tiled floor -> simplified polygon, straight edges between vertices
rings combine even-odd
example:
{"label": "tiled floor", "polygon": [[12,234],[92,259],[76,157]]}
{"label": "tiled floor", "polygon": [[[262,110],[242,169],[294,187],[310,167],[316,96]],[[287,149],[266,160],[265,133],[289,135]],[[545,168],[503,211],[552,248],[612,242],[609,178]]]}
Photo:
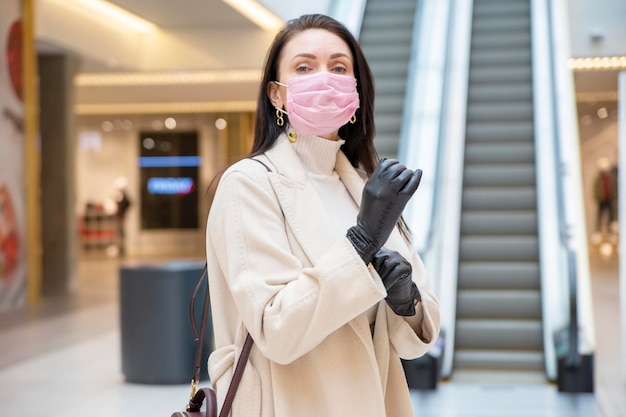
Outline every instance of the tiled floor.
{"label": "tiled floor", "polygon": [[[82,261],[79,267],[79,290],[76,296],[57,300],[48,300],[38,308],[0,315],[0,416],[23,417],[72,417],[76,416],[109,417],[167,416],[184,405],[189,391],[188,385],[160,386],[125,383],[121,372],[117,293],[117,261]],[[436,391],[413,391],[412,398],[416,416],[425,417],[619,417],[626,416],[626,398],[620,365],[619,320],[617,261],[593,259],[593,292],[598,345],[596,360],[596,394],[560,394],[553,385],[545,384],[508,385],[504,384],[475,384],[452,382],[441,383]]]}

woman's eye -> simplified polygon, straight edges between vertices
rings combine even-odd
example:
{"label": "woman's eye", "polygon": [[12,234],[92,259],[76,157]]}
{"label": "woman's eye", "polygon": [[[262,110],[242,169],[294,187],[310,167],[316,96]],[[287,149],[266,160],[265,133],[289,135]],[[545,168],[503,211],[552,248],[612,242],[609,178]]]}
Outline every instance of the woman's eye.
{"label": "woman's eye", "polygon": [[308,66],[300,65],[302,66],[298,66],[296,69],[297,72],[307,72],[309,68]]}
{"label": "woman's eye", "polygon": [[348,70],[346,68],[342,67],[336,67],[332,69],[334,73],[335,72],[340,73],[344,73]]}

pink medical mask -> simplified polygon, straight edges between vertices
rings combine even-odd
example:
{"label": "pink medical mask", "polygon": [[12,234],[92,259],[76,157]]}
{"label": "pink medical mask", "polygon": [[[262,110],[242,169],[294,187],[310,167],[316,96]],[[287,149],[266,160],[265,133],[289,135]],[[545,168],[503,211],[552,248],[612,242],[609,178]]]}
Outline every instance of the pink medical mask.
{"label": "pink medical mask", "polygon": [[275,80],[275,84],[287,87],[287,111],[276,109],[288,115],[290,123],[299,134],[304,136],[315,135],[321,136],[335,132],[349,121],[359,107],[359,98],[356,89],[357,80],[350,76],[332,73],[325,71],[321,71],[308,75],[298,76],[288,79],[286,85]]}

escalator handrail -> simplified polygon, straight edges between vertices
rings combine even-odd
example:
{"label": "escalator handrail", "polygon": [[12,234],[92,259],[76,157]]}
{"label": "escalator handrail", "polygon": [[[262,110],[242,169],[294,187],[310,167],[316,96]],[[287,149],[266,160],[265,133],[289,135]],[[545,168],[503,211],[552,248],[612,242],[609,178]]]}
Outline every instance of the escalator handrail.
{"label": "escalator handrail", "polygon": [[448,48],[447,32],[450,2],[439,0],[421,0],[417,5],[414,22],[414,29],[412,38],[411,57],[409,64],[406,94],[398,151],[398,159],[409,167],[423,169],[425,174],[421,182],[418,195],[412,199],[405,211],[405,217],[412,231],[412,236],[415,248],[420,255],[424,256],[431,248],[433,243],[438,201],[436,194],[437,186],[440,182],[440,168],[438,163],[441,159],[442,107],[444,91],[444,79],[443,75],[446,65],[446,56],[445,52]]}
{"label": "escalator handrail", "polygon": [[[558,171],[555,173],[557,193],[557,201],[559,224],[559,234],[561,246],[564,248],[567,255],[568,299],[569,306],[568,327],[568,344],[567,361],[573,363],[579,363],[578,348],[577,287],[575,282],[576,272],[576,254],[572,249],[568,247],[569,235],[565,205],[565,197],[563,179],[563,171],[561,163],[563,159],[563,152],[560,139],[561,131],[558,121],[553,124],[553,136],[555,151],[555,165]],[[556,118],[559,111],[558,95],[556,81],[556,70],[554,36],[552,1],[550,0],[547,5],[548,23],[548,32],[549,40],[548,45],[550,60],[550,67],[552,102],[552,111]]]}
{"label": "escalator handrail", "polygon": [[[565,172],[565,160],[572,164],[581,159],[568,157],[566,153],[567,141],[567,135],[572,143],[578,143],[578,131],[572,132],[572,126],[577,126],[572,115],[573,109],[562,108],[570,103],[559,99],[559,81],[566,76],[562,71],[570,71],[563,66],[559,67],[558,57],[562,55],[563,44],[560,40],[557,31],[560,27],[560,23],[557,19],[564,12],[564,8],[558,9],[558,1],[550,0],[547,5],[548,9],[551,69],[550,74],[552,78],[553,112],[557,122],[553,124],[556,155],[558,204],[560,236],[561,246],[567,254],[567,273],[569,313],[567,330],[568,338],[568,349],[565,360],[567,366],[578,366],[581,361],[580,347],[579,310],[579,257],[582,252],[580,247],[576,251],[572,246],[571,242],[574,238],[572,230],[577,224],[579,229],[583,228],[574,211],[577,204],[567,204],[568,198],[565,192],[567,176],[574,176],[574,172]],[[574,193],[576,183],[568,189],[570,193]],[[564,133],[569,126],[571,132]],[[582,233],[581,229],[573,233]],[[572,83],[568,88],[574,88]],[[578,187],[583,186],[579,182]],[[578,240],[582,240],[579,235]],[[570,197],[570,201],[574,198]]]}
{"label": "escalator handrail", "polygon": [[[442,24],[447,40],[444,52],[445,60],[441,75],[444,80],[441,101],[441,118],[438,122],[440,127],[440,147],[436,164],[439,173],[433,198],[437,200],[431,221],[432,234],[428,244],[425,262],[434,285],[440,304],[441,331],[446,333],[441,366],[441,376],[445,378],[451,375],[454,357],[457,293],[458,263],[463,174],[463,159],[465,138],[469,68],[473,0],[446,0],[446,21]],[[437,7],[444,7],[438,0]]]}
{"label": "escalator handrail", "polygon": [[367,0],[333,0],[329,3],[328,10],[328,15],[343,23],[356,39],[359,39],[363,19],[367,2]]}

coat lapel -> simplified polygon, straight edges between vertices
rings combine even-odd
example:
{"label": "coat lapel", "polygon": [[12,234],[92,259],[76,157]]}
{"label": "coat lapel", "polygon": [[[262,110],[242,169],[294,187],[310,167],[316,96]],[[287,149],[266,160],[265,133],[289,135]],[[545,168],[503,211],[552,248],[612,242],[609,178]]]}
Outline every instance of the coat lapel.
{"label": "coat lapel", "polygon": [[316,263],[326,249],[337,237],[337,231],[331,218],[314,188],[308,180],[306,170],[295,151],[284,135],[281,135],[274,147],[265,154],[276,170],[274,175],[270,174],[270,181],[275,191],[285,216],[286,221],[312,264]]}

